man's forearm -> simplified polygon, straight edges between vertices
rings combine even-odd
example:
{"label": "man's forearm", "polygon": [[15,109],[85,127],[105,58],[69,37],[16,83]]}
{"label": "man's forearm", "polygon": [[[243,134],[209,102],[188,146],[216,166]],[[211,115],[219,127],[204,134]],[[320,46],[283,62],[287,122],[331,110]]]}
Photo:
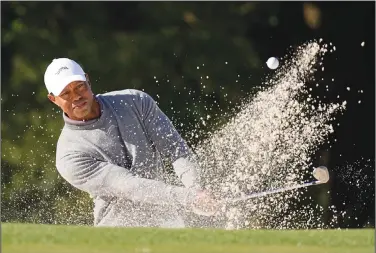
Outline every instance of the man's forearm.
{"label": "man's forearm", "polygon": [[186,188],[169,185],[159,181],[137,177],[133,175],[126,169],[110,163],[101,161],[94,161],[91,158],[78,153],[74,153],[64,157],[65,161],[58,169],[61,175],[71,184],[77,188],[89,193],[93,196],[112,196],[152,204],[169,205],[178,203],[183,206],[189,206],[195,198],[195,190]]}

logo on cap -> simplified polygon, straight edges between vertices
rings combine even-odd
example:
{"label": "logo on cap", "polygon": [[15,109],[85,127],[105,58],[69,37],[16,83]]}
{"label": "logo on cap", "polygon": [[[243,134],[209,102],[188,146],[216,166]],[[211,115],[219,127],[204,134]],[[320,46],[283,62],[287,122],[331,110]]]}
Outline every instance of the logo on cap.
{"label": "logo on cap", "polygon": [[56,75],[58,75],[62,72],[60,71],[67,70],[68,70],[68,67],[64,66],[65,67],[61,67],[55,74]]}

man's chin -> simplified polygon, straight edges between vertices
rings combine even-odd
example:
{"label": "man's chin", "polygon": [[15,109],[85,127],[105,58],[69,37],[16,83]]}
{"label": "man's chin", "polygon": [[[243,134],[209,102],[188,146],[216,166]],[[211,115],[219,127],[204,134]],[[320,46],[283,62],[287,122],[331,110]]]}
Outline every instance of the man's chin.
{"label": "man's chin", "polygon": [[88,116],[89,112],[87,109],[80,109],[82,110],[76,110],[74,113],[74,115],[77,119],[82,120],[86,120],[84,119]]}

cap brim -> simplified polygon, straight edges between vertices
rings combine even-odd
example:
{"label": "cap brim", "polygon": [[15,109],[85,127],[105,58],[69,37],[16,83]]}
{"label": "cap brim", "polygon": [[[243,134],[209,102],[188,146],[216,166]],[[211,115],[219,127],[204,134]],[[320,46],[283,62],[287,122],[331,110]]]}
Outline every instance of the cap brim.
{"label": "cap brim", "polygon": [[73,76],[69,76],[61,80],[59,81],[61,82],[54,84],[51,90],[51,91],[55,96],[59,96],[66,86],[70,84],[71,82],[78,81],[86,81],[86,77],[83,75],[71,75]]}

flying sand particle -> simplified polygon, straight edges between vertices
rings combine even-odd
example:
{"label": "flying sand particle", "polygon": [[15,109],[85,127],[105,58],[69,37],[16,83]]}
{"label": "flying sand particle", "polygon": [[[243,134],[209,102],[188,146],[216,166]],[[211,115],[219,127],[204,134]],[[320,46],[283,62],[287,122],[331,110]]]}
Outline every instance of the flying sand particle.
{"label": "flying sand particle", "polygon": [[[286,65],[279,69],[274,78],[264,82],[264,89],[251,99],[244,102],[239,111],[229,122],[218,130],[210,133],[208,138],[197,145],[195,149],[199,159],[202,170],[201,175],[203,186],[215,194],[217,198],[238,197],[247,193],[264,191],[271,188],[284,186],[302,181],[304,175],[312,166],[312,155],[322,143],[326,143],[328,135],[334,132],[330,122],[339,113],[345,109],[345,104],[324,104],[318,101],[298,99],[303,96],[309,97],[309,90],[305,85],[306,81],[313,78],[312,68],[318,63],[318,58],[326,53],[317,43],[313,42],[299,47],[296,53]],[[319,223],[320,217],[320,212],[304,206],[299,210],[287,212],[293,203],[300,200],[301,192],[293,191],[277,195],[267,198],[254,199],[245,203],[240,203],[227,210],[226,215],[227,220],[226,229],[253,228],[291,228],[315,226],[324,226]],[[300,223],[293,218],[300,218]],[[308,219],[312,220],[307,224]]]}

